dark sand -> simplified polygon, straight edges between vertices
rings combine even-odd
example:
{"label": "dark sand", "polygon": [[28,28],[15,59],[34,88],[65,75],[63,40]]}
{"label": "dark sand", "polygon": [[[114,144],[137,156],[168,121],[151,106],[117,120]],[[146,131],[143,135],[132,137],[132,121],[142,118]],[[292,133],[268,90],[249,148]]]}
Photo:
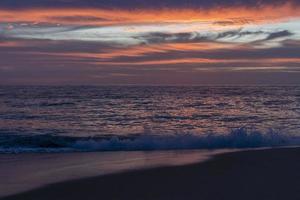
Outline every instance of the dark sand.
{"label": "dark sand", "polygon": [[116,199],[143,200],[151,199],[156,200],[177,200],[175,199],[190,200],[194,199],[201,200],[278,200],[300,200],[300,148],[288,148],[284,149],[278,149],[258,150],[230,153],[215,156],[215,158],[203,163],[184,166],[172,167],[163,167],[154,169],[140,170],[116,174],[78,180],[55,184],[44,187],[28,192],[2,199],[9,200],[69,200],[95,200],[112,200]]}

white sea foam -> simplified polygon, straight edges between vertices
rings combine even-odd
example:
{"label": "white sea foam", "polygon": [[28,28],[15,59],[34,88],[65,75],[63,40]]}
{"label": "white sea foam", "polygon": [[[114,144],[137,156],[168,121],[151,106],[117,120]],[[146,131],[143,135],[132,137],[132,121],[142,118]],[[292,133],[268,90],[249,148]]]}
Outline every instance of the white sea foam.
{"label": "white sea foam", "polygon": [[92,137],[88,138],[67,137],[46,135],[32,136],[20,139],[20,136],[14,136],[17,138],[11,138],[4,141],[3,138],[0,144],[0,152],[5,153],[36,152],[67,152],[90,151],[116,151],[153,150],[169,150],[192,149],[211,149],[234,148],[245,148],[268,147],[275,147],[295,145],[300,145],[300,137],[288,135],[272,131],[264,133],[253,131],[248,131],[245,129],[238,129],[226,134],[215,134],[197,135],[189,133],[181,134],[170,134],[166,135],[158,134],[142,134],[138,136],[128,137],[122,137],[114,136],[103,138]]}

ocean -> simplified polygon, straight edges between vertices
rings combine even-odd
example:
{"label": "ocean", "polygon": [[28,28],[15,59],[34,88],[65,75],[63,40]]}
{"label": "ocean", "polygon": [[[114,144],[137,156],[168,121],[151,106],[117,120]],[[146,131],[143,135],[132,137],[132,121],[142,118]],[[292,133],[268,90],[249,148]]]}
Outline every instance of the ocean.
{"label": "ocean", "polygon": [[300,145],[300,86],[0,86],[0,153],[45,152],[76,152],[99,151],[168,150],[185,149],[213,149],[236,148],[265,147]]}

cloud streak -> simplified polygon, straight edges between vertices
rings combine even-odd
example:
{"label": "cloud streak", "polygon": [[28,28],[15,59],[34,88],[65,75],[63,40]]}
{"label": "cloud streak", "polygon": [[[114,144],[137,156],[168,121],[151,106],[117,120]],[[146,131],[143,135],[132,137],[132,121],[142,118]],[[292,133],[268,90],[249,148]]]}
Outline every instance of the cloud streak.
{"label": "cloud streak", "polygon": [[[141,83],[145,80],[156,80],[156,77],[169,77],[170,82],[175,83],[176,79],[190,80],[186,76],[198,83],[205,79],[203,73],[208,73],[212,76],[219,77],[223,74],[237,74],[244,75],[251,73],[253,81],[257,80],[253,74],[262,77],[269,73],[274,77],[279,77],[280,82],[289,74],[285,81],[298,82],[290,74],[299,74],[300,56],[300,6],[298,1],[216,1],[161,1],[151,0],[143,3],[132,1],[83,1],[75,0],[66,2],[57,0],[51,1],[45,0],[41,1],[29,0],[26,5],[21,1],[9,0],[2,0],[0,5],[0,79],[6,83],[25,82],[34,76],[47,78],[47,83],[57,80],[54,74],[60,74],[59,80],[67,80],[82,83],[91,82],[100,83]],[[237,82],[244,80],[236,77]],[[38,77],[37,82],[43,81]],[[202,78],[198,80],[196,75]]]}
{"label": "cloud streak", "polygon": [[203,0],[191,0],[187,1],[177,0],[163,0],[165,1],[157,0],[138,1],[136,0],[109,0],[111,1],[103,0],[67,0],[28,0],[24,1],[16,0],[2,0],[0,3],[0,7],[7,8],[16,9],[20,9],[36,7],[39,8],[43,7],[48,8],[66,8],[70,7],[77,8],[75,7],[86,8],[120,8],[124,9],[143,8],[163,8],[167,7],[176,8],[201,8],[224,7],[240,6],[251,7],[260,7],[266,5],[281,5],[287,2],[296,5],[300,2],[296,0],[266,0],[262,1],[258,0],[209,0],[211,1]]}

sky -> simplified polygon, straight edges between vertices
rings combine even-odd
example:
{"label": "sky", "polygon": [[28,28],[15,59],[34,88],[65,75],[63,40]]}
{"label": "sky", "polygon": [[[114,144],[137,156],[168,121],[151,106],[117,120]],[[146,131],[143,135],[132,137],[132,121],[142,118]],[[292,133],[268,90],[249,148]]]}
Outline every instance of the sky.
{"label": "sky", "polygon": [[224,84],[300,84],[300,1],[294,0],[210,0],[109,0],[0,0],[0,85],[98,85],[131,84],[139,85]]}

